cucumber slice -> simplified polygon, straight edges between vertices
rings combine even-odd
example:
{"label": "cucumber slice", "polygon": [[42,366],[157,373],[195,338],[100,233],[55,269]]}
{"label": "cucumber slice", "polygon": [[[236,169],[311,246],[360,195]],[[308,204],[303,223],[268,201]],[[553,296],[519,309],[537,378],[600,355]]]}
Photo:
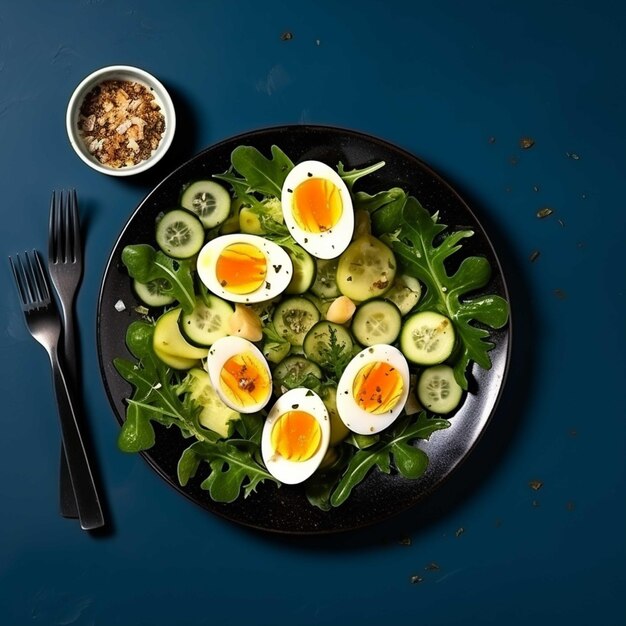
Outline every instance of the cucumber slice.
{"label": "cucumber slice", "polygon": [[183,209],[175,209],[164,214],[158,222],[156,228],[156,241],[163,252],[171,257],[179,259],[190,258],[199,252],[204,243],[205,232],[202,223],[195,214]]}
{"label": "cucumber slice", "polygon": [[269,341],[263,344],[262,352],[266,359],[271,363],[275,364],[279,363],[285,359],[289,353],[292,345],[288,342],[277,342]]}
{"label": "cucumber slice", "polygon": [[229,303],[216,296],[207,294],[202,299],[198,298],[193,311],[189,314],[182,313],[179,318],[179,329],[186,341],[192,345],[200,347],[209,347],[217,340],[229,334],[228,322],[234,310]]}
{"label": "cucumber slice", "polygon": [[398,338],[402,325],[402,319],[400,311],[394,303],[381,299],[371,299],[358,306],[352,320],[351,330],[358,342],[365,346],[371,346],[377,344],[391,344]]}
{"label": "cucumber slice", "polygon": [[346,328],[340,325],[326,321],[320,321],[311,328],[304,339],[303,346],[305,356],[309,359],[321,365],[328,364],[328,355],[333,334],[337,345],[342,348],[344,352],[351,352],[353,349],[353,342],[350,334]]}
{"label": "cucumber slice", "polygon": [[412,276],[402,275],[395,279],[389,291],[385,293],[385,298],[392,301],[399,309],[402,316],[406,315],[416,306],[420,299],[422,290],[420,282]]}
{"label": "cucumber slice", "polygon": [[329,446],[335,446],[345,439],[349,435],[350,431],[341,418],[337,408],[337,387],[325,387],[321,395],[322,400],[328,412],[330,418],[331,432]]}
{"label": "cucumber slice", "polygon": [[333,259],[315,259],[316,269],[315,279],[311,288],[314,295],[324,299],[330,299],[335,298],[341,295],[337,282],[337,271],[339,258]]}
{"label": "cucumber slice", "polygon": [[293,266],[293,273],[291,281],[285,290],[287,294],[302,294],[308,291],[312,286],[315,280],[316,274],[316,264],[311,255],[299,246],[294,245],[293,248],[284,248],[291,259]]}
{"label": "cucumber slice", "polygon": [[433,365],[441,363],[451,355],[455,344],[455,333],[453,325],[450,319],[436,312],[430,311],[424,311],[413,314],[406,320],[401,332],[400,339],[401,350],[407,359],[417,364],[424,365]]}
{"label": "cucumber slice", "polygon": [[230,213],[231,205],[231,199],[227,190],[219,184],[210,180],[199,180],[193,182],[183,189],[180,199],[180,205],[198,216],[204,228],[208,229],[219,225],[227,219]]}
{"label": "cucumber slice", "polygon": [[427,368],[422,372],[417,385],[417,392],[418,398],[422,406],[428,410],[440,414],[448,414],[457,408],[461,401],[463,391],[461,387],[455,379],[453,369],[446,365],[440,365]]}
{"label": "cucumber slice", "polygon": [[278,387],[287,386],[289,389],[301,386],[309,375],[314,377],[321,381],[322,377],[322,371],[318,365],[302,356],[293,355],[288,357],[278,364],[274,371],[273,378],[275,383]]}
{"label": "cucumber slice", "polygon": [[136,280],[133,281],[133,288],[138,298],[146,305],[152,307],[157,307],[166,306],[174,302],[175,298],[165,292],[165,290],[169,290],[171,286],[167,280],[162,278],[157,278],[146,283],[142,283]]}
{"label": "cucumber slice", "polygon": [[336,277],[337,285],[341,293],[356,302],[360,302],[383,295],[390,288],[395,276],[397,264],[392,250],[378,239],[368,234],[352,242],[339,258]]}
{"label": "cucumber slice", "polygon": [[240,419],[240,414],[223,403],[211,383],[210,378],[207,372],[198,368],[193,368],[188,373],[183,383],[192,400],[202,407],[198,419],[201,425],[225,438],[231,435],[236,421]]}
{"label": "cucumber slice", "polygon": [[184,359],[189,359],[196,360],[207,357],[208,348],[201,348],[192,345],[187,342],[179,330],[179,318],[181,314],[181,307],[176,307],[160,316],[156,322],[153,338],[153,345],[154,349],[168,355]]}
{"label": "cucumber slice", "polygon": [[320,320],[320,313],[314,304],[308,299],[301,297],[293,297],[285,300],[276,307],[273,316],[273,323],[278,334],[285,338],[292,346],[301,346],[307,333]]}

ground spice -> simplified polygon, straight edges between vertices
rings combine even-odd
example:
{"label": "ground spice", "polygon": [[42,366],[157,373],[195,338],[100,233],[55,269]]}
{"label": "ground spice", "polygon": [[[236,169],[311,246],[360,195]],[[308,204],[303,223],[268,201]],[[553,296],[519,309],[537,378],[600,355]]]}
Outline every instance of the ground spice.
{"label": "ground spice", "polygon": [[161,141],[165,128],[165,119],[150,89],[136,82],[111,80],[97,85],[85,98],[80,108],[79,127],[84,141],[90,153],[106,166],[117,168],[134,166],[150,157]]}

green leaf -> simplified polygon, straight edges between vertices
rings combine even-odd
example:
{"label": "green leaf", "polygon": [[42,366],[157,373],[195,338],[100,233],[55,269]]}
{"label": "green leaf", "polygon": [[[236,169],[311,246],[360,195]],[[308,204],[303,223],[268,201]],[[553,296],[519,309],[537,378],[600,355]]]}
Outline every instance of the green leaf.
{"label": "green leaf", "polygon": [[142,283],[146,283],[156,279],[165,279],[170,287],[162,290],[164,294],[170,295],[176,299],[187,314],[192,312],[196,302],[192,275],[193,267],[192,261],[186,260],[175,260],[147,244],[127,245],[122,252],[122,261],[126,267],[130,276]]}
{"label": "green leaf", "polygon": [[434,431],[450,427],[450,422],[444,419],[430,418],[423,411],[413,416],[406,417],[397,422],[387,431],[382,434],[379,442],[372,446],[358,451],[352,458],[346,470],[331,497],[331,504],[338,507],[348,498],[352,491],[367,475],[372,468],[376,466],[382,471],[388,474],[391,470],[392,460],[397,471],[402,475],[408,478],[415,479],[424,474],[429,460],[424,452],[411,443],[418,439],[428,439]]}
{"label": "green leaf", "polygon": [[343,163],[339,161],[337,168],[339,175],[345,183],[349,190],[352,191],[352,189],[357,180],[378,170],[385,166],[385,161],[381,161],[361,169],[345,170]]}
{"label": "green leaf", "polygon": [[240,146],[234,149],[231,155],[231,161],[234,168],[245,180],[248,186],[248,192],[253,191],[263,194],[280,198],[283,184],[289,172],[294,166],[291,160],[274,144],[271,148],[272,159],[268,159],[252,146]]}
{"label": "green leaf", "polygon": [[435,310],[452,319],[460,345],[454,368],[456,381],[466,390],[468,385],[466,375],[467,366],[472,360],[485,369],[492,367],[488,352],[494,345],[487,340],[489,333],[486,329],[476,327],[473,322],[479,322],[494,329],[502,327],[508,320],[508,303],[498,295],[486,295],[472,299],[468,294],[485,286],[490,280],[491,268],[486,258],[473,256],[463,259],[454,275],[449,275],[444,262],[462,248],[461,241],[473,235],[472,230],[462,230],[451,233],[441,239],[448,227],[438,222],[438,215],[432,216],[414,197],[409,197],[405,204],[400,228],[394,235],[391,245],[405,272],[419,279],[426,287],[426,292],[419,306],[419,310]]}
{"label": "green leaf", "polygon": [[149,449],[155,444],[155,432],[146,413],[142,411],[137,405],[130,405],[128,408],[125,421],[118,437],[118,445],[119,449],[125,452],[132,453]]}
{"label": "green leaf", "polygon": [[354,208],[368,211],[369,213],[373,213],[382,207],[400,200],[405,200],[407,196],[406,192],[400,188],[395,187],[388,190],[381,191],[373,195],[360,191],[353,195],[353,200]]}

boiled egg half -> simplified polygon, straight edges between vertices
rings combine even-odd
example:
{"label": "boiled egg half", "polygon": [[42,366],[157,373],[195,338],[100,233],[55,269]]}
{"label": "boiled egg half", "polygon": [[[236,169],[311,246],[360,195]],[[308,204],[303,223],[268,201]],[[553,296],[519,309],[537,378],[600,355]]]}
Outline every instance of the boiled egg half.
{"label": "boiled egg half", "polygon": [[319,466],[328,448],[330,439],[330,419],[326,408],[321,398],[314,391],[304,388],[294,388],[280,396],[269,412],[264,425],[261,441],[261,453],[268,471],[279,481],[286,484],[298,484],[310,477]]}
{"label": "boiled egg half", "polygon": [[320,259],[330,259],[339,256],[349,245],[354,229],[354,214],[351,197],[348,188],[337,172],[327,165],[319,161],[309,160],[298,164],[289,172],[282,189],[281,198],[284,220],[290,234],[307,252]]}
{"label": "boiled egg half", "polygon": [[241,413],[253,413],[259,411],[269,402],[272,391],[272,381],[271,374],[267,361],[259,349],[249,341],[240,337],[228,336],[219,339],[213,343],[208,352],[206,364],[206,368],[212,385],[223,402],[231,408]]}
{"label": "boiled egg half", "polygon": [[242,303],[254,303],[266,301],[282,293],[289,285],[293,272],[293,265],[289,256],[285,250],[273,242],[258,236],[243,234],[230,234],[218,237],[206,243],[199,253],[197,261],[197,269],[198,275],[207,288],[216,295],[226,300]]}
{"label": "boiled egg half", "polygon": [[380,432],[394,422],[406,404],[410,385],[409,367],[405,357],[397,348],[386,344],[376,344],[361,351],[348,364],[339,381],[337,391],[337,408],[340,418],[351,431],[360,434],[374,434]]}

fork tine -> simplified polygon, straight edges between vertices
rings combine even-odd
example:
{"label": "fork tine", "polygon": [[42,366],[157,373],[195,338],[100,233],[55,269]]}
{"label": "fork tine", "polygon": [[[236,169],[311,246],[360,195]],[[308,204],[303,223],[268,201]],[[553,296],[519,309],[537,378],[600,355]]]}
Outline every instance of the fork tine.
{"label": "fork tine", "polygon": [[37,298],[35,291],[35,287],[32,281],[32,275],[29,271],[30,265],[27,252],[24,252],[25,259],[24,263],[18,253],[17,258],[20,273],[22,277],[26,298],[25,302],[27,306],[31,306],[36,302]]}
{"label": "fork tine", "polygon": [[27,295],[25,291],[24,285],[23,274],[23,268],[21,268],[21,264],[18,253],[15,263],[9,255],[9,260],[12,271],[22,307],[25,307],[28,303]]}
{"label": "fork tine", "polygon": [[49,219],[49,224],[48,253],[49,261],[56,263],[57,259],[56,251],[57,249],[56,242],[58,234],[56,220],[57,222],[57,198],[56,193],[53,189],[51,197]]}
{"label": "fork tine", "polygon": [[81,258],[80,233],[80,223],[79,219],[77,193],[75,189],[72,189],[68,192],[69,196],[69,221],[67,230],[69,238],[71,241],[71,248],[67,258],[73,262],[77,261]]}
{"label": "fork tine", "polygon": [[50,301],[50,294],[43,266],[42,265],[40,257],[36,250],[32,250],[32,256],[37,264],[34,264],[30,259],[30,257],[27,252],[27,258],[29,262],[33,276],[34,281],[36,285],[39,298],[38,299],[42,304],[47,305]]}

